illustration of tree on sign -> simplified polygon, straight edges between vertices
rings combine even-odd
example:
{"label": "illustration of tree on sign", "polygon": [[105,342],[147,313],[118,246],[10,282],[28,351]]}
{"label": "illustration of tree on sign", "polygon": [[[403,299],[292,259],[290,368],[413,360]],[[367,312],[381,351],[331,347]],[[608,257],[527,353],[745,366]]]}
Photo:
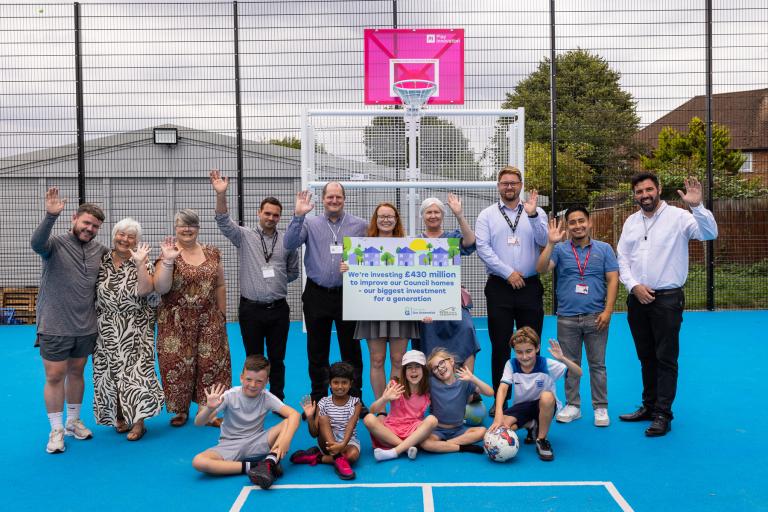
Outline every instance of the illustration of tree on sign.
{"label": "illustration of tree on sign", "polygon": [[355,262],[359,265],[363,263],[364,259],[364,253],[360,245],[358,244],[355,249],[354,251],[355,257]]}
{"label": "illustration of tree on sign", "polygon": [[345,261],[349,261],[349,253],[351,246],[351,239],[348,237],[344,237],[343,240],[343,245],[342,260]]}
{"label": "illustration of tree on sign", "polygon": [[428,251],[426,255],[427,263],[429,265],[431,265],[433,261],[433,254],[432,250],[434,246],[430,243],[427,243],[427,249]]}
{"label": "illustration of tree on sign", "polygon": [[454,238],[447,238],[449,248],[448,249],[448,257],[449,261],[453,261],[455,257],[460,254],[460,246],[459,248],[460,239]]}
{"label": "illustration of tree on sign", "polygon": [[385,251],[383,246],[380,247],[380,248],[382,252],[381,256],[381,260],[384,264],[385,266],[394,265],[395,261],[395,256],[389,252]]}

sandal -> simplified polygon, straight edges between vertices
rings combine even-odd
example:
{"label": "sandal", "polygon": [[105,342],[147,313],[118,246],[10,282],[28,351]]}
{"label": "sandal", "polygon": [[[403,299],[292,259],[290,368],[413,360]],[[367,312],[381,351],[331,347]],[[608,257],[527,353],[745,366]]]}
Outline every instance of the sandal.
{"label": "sandal", "polygon": [[173,427],[180,427],[184,425],[185,425],[188,420],[188,413],[178,413],[177,415],[170,420],[170,425]]}
{"label": "sandal", "polygon": [[223,418],[219,417],[217,417],[207,423],[206,425],[212,427],[216,428],[220,428],[223,422]]}
{"label": "sandal", "polygon": [[146,427],[142,423],[141,430],[135,430],[136,426],[134,424],[134,428],[131,429],[127,436],[127,441],[137,441],[141,439],[147,431]]}
{"label": "sandal", "polygon": [[124,434],[130,431],[131,427],[123,420],[122,420],[115,422],[118,423],[114,426],[115,430],[118,434]]}

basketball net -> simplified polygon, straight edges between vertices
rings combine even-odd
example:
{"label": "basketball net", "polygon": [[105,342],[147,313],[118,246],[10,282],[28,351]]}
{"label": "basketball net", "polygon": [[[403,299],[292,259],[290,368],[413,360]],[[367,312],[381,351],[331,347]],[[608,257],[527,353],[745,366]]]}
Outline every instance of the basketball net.
{"label": "basketball net", "polygon": [[393,84],[393,88],[398,95],[405,106],[409,114],[413,114],[419,111],[434,93],[436,89],[436,83],[428,80],[412,79],[408,79],[399,81]]}

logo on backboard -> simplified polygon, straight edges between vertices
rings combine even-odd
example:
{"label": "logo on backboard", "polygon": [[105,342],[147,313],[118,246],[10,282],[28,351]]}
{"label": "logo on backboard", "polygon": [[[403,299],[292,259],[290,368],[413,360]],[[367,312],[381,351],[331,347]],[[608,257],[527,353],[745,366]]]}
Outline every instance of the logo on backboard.
{"label": "logo on backboard", "polygon": [[427,34],[426,37],[426,43],[431,44],[435,43],[436,36],[434,35],[436,34]]}

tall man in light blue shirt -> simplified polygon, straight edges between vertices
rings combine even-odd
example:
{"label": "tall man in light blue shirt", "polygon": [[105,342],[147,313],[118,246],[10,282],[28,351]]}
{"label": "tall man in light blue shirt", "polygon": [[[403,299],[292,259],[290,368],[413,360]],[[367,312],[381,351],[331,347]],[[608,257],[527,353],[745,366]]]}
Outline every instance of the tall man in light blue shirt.
{"label": "tall man in light blue shirt", "polygon": [[[541,253],[537,266],[539,272],[555,269],[557,277],[557,336],[565,356],[580,366],[583,345],[586,349],[589,368],[594,422],[595,426],[604,427],[610,424],[607,408],[607,375],[605,363],[608,329],[618,290],[618,263],[612,248],[609,244],[591,238],[591,223],[588,211],[582,206],[574,206],[565,211],[564,224],[553,218],[550,223],[548,244]],[[579,385],[581,377],[570,372],[566,375],[565,388],[567,404],[556,416],[557,421],[565,423],[581,418]],[[562,224],[566,225],[570,240],[562,241],[565,235]]]}
{"label": "tall man in light blue shirt", "polygon": [[544,314],[543,305],[543,288],[536,270],[536,266],[541,248],[547,244],[548,237],[546,212],[537,207],[537,191],[531,190],[525,202],[521,202],[522,174],[516,167],[508,166],[501,169],[498,174],[497,184],[500,200],[479,213],[476,224],[477,253],[486,266],[488,278],[485,288],[487,303],[489,336],[492,344],[491,368],[494,388],[498,387],[505,365],[511,355],[509,340],[515,329],[528,325],[541,335]]}
{"label": "tall man in light blue shirt", "polygon": [[362,355],[359,341],[354,340],[355,321],[343,321],[342,314],[343,299],[340,266],[343,249],[343,237],[365,237],[367,226],[366,221],[344,211],[345,193],[342,185],[337,182],[329,182],[322,189],[323,216],[306,216],[314,207],[310,191],[302,191],[297,194],[295,213],[285,233],[284,246],[289,252],[305,244],[304,261],[307,279],[305,289],[302,295],[303,309],[307,332],[307,350],[312,400],[316,402],[328,395],[328,379],[331,329],[335,323],[341,358],[354,366],[354,380],[351,394],[359,397],[362,383]]}

